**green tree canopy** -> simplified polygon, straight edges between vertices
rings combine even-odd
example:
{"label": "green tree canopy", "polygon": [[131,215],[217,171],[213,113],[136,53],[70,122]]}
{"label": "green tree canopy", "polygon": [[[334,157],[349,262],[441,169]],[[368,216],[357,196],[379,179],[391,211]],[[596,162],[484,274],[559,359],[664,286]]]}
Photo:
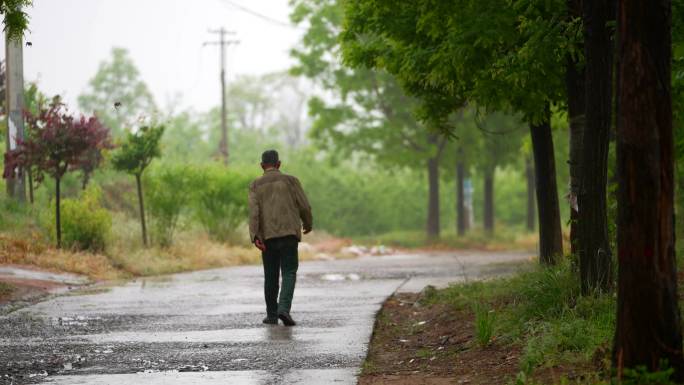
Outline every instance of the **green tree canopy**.
{"label": "green tree canopy", "polygon": [[498,111],[506,110],[521,113],[526,121],[537,121],[545,117],[547,104],[562,102],[564,95],[563,79],[565,54],[570,47],[569,38],[578,26],[564,22],[565,5],[563,1],[522,0],[511,3],[506,0],[485,1],[467,0],[450,1],[424,0],[398,3],[388,0],[351,0],[346,3],[342,43],[345,60],[352,65],[384,69],[396,75],[408,91],[415,94],[436,93],[442,97],[457,100],[465,98],[489,110]]}
{"label": "green tree canopy", "polygon": [[161,152],[159,143],[164,132],[164,126],[160,125],[156,126],[143,126],[135,132],[128,132],[126,139],[114,153],[112,157],[112,164],[115,169],[126,172],[133,175],[141,175],[153,159],[160,156]]}
{"label": "green tree canopy", "polygon": [[[309,104],[309,112],[315,117],[311,135],[319,145],[345,158],[357,155],[371,158],[388,167],[398,166],[427,169],[429,192],[427,216],[427,232],[430,237],[439,236],[439,164],[447,143],[447,137],[439,135],[437,124],[447,124],[448,116],[456,109],[450,105],[439,119],[419,120],[417,115],[419,104],[415,97],[408,96],[392,74],[378,68],[350,68],[342,63],[338,37],[341,30],[344,12],[343,2],[336,0],[296,0],[291,3],[294,7],[291,17],[294,23],[306,23],[308,28],[299,47],[295,48],[292,53],[299,63],[291,70],[294,74],[307,76],[325,91],[322,95],[312,98]],[[440,101],[433,96],[430,100]],[[417,96],[427,97],[425,93]]]}
{"label": "green tree canopy", "polygon": [[29,18],[28,14],[24,10],[24,8],[32,5],[32,0],[0,0],[0,12],[3,16],[4,31],[10,39],[18,38],[22,37],[24,33],[28,28]]}
{"label": "green tree canopy", "polygon": [[88,90],[78,97],[79,106],[82,110],[91,112],[100,118],[106,126],[111,128],[115,136],[121,136],[125,127],[130,127],[136,121],[142,117],[150,117],[156,113],[156,107],[152,96],[146,84],[141,80],[139,72],[129,55],[128,50],[121,48],[112,48],[110,60],[101,63],[95,76],[90,80]]}
{"label": "green tree canopy", "polygon": [[416,99],[407,95],[391,74],[381,70],[358,68],[349,68],[343,65],[338,37],[342,24],[344,9],[341,3],[335,0],[314,1],[310,0],[296,0],[291,18],[296,23],[308,22],[308,28],[301,45],[293,50],[292,55],[299,61],[292,70],[293,74],[307,76],[327,92],[323,95],[313,97],[309,103],[309,110],[314,119],[311,136],[323,149],[334,150],[342,157],[347,158],[353,154],[372,157],[383,164],[416,167],[423,167],[426,159],[433,157],[443,148],[444,142],[426,130],[424,125],[416,119],[418,104]]}
{"label": "green tree canopy", "polygon": [[[449,111],[457,110],[465,100],[489,111],[505,111],[521,115],[530,126],[535,157],[537,192],[540,220],[540,261],[552,264],[563,249],[550,118],[551,105],[563,103],[565,99],[565,65],[568,53],[575,47],[573,38],[578,30],[575,20],[567,22],[565,2],[560,0],[494,0],[490,1],[464,0],[447,1],[425,0],[398,3],[390,0],[350,0],[345,2],[344,28],[341,34],[343,56],[350,66],[386,70],[396,76],[406,91],[420,98],[429,120],[443,122]],[[437,126],[449,130],[450,126]]]}

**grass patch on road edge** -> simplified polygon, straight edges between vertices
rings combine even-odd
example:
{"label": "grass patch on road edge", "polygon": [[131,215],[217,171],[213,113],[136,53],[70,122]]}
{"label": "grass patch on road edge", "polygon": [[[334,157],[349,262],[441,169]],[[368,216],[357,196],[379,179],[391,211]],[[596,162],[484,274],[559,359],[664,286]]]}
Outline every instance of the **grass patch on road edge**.
{"label": "grass patch on road edge", "polygon": [[[609,368],[610,342],[614,333],[615,311],[615,298],[613,294],[580,296],[578,276],[570,267],[570,263],[566,260],[557,267],[549,268],[536,267],[533,271],[524,272],[512,277],[455,286],[437,292],[431,301],[435,303],[444,302],[458,308],[487,308],[490,313],[497,314],[493,337],[506,344],[518,344],[522,346],[519,378],[522,384],[529,378],[555,376],[582,377],[594,384]],[[585,373],[556,373],[573,367],[593,369]]]}
{"label": "grass patch on road edge", "polygon": [[[514,276],[486,281],[456,285],[424,295],[416,299],[420,306],[412,306],[405,325],[401,326],[401,317],[395,318],[390,312],[402,311],[402,307],[384,306],[380,316],[384,319],[398,319],[400,324],[387,331],[375,330],[374,336],[397,333],[372,343],[371,352],[380,348],[373,343],[383,343],[382,351],[392,351],[392,344],[397,345],[397,350],[406,349],[410,329],[408,324],[436,318],[430,315],[438,308],[444,314],[439,322],[450,322],[449,330],[468,330],[467,334],[461,333],[459,338],[447,337],[447,343],[434,340],[445,337],[427,332],[420,336],[417,348],[432,347],[436,356],[439,351],[452,351],[455,358],[447,363],[455,369],[439,368],[439,358],[420,371],[427,375],[443,375],[447,373],[460,379],[470,377],[470,383],[535,384],[577,383],[586,384],[608,383],[610,370],[610,343],[614,334],[615,298],[613,294],[580,296],[577,275],[566,260],[559,266],[547,269],[537,267]],[[396,368],[388,372],[383,369],[384,358],[380,355],[369,354],[367,365],[374,368],[372,375],[391,374]],[[514,360],[517,368],[512,373],[509,367],[502,369],[504,358]],[[385,328],[388,322],[376,322],[376,328]],[[476,373],[489,373],[484,380]],[[500,380],[492,379],[503,370],[508,371],[500,374]],[[486,360],[490,356],[498,356],[493,362]]]}

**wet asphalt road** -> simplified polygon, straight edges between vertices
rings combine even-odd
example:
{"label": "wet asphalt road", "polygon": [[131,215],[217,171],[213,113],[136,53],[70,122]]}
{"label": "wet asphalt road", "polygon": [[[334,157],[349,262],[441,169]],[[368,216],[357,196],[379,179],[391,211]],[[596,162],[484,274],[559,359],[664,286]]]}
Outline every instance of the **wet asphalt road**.
{"label": "wet asphalt road", "polygon": [[292,315],[300,323],[295,327],[261,325],[264,312],[261,266],[253,266],[219,269],[147,279],[140,279],[112,287],[91,287],[78,293],[56,297],[0,317],[0,384],[44,383],[51,384],[330,384],[354,384],[370,339],[375,315],[384,300],[395,291],[418,291],[428,284],[444,286],[451,282],[509,273],[517,268],[508,262],[525,260],[531,254],[522,252],[454,252],[448,253],[370,257],[347,260],[300,263]]}

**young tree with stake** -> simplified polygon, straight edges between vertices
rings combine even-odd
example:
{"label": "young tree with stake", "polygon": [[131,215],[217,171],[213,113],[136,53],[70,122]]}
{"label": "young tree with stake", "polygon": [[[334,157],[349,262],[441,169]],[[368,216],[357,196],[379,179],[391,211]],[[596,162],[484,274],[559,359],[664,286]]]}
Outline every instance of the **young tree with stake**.
{"label": "young tree with stake", "polygon": [[161,155],[159,144],[164,131],[164,125],[156,126],[143,126],[136,132],[128,132],[125,140],[119,149],[112,157],[112,163],[115,169],[126,172],[135,176],[136,180],[142,231],[143,245],[148,246],[144,206],[144,201],[141,181],[143,172],[149,165],[153,159]]}

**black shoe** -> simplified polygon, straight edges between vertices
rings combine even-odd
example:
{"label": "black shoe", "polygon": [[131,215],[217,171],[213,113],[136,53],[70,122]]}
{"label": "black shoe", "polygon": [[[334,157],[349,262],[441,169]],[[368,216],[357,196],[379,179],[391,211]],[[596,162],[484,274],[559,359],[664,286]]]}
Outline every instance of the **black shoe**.
{"label": "black shoe", "polygon": [[262,322],[265,324],[277,325],[278,321],[278,318],[265,317]]}
{"label": "black shoe", "polygon": [[296,323],[292,318],[289,313],[285,312],[283,312],[278,314],[278,318],[282,321],[285,326],[294,326],[297,324]]}

